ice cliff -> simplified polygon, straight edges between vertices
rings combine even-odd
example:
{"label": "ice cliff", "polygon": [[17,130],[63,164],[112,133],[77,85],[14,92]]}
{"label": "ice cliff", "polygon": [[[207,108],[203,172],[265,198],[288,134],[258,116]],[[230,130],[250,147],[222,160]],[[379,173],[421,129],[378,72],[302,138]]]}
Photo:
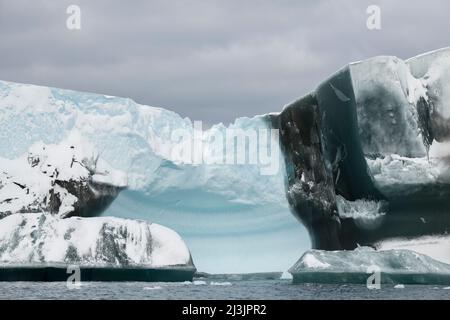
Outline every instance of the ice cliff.
{"label": "ice cliff", "polygon": [[307,228],[311,237],[313,248],[326,250],[355,249],[358,245],[375,246],[385,239],[410,238],[447,234],[450,230],[450,164],[448,160],[450,153],[450,106],[447,98],[450,91],[450,49],[443,49],[403,61],[397,57],[383,56],[349,64],[320,84],[314,92],[286,106],[280,114],[272,116],[273,126],[280,129],[281,142],[287,170],[287,197],[293,212]]}

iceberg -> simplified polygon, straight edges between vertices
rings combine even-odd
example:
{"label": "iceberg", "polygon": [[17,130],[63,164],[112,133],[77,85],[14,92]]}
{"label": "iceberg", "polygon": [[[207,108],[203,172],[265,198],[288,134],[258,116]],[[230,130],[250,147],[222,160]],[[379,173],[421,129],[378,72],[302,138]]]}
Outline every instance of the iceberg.
{"label": "iceberg", "polygon": [[[450,237],[447,235],[432,235],[430,236],[426,236],[411,238],[401,238],[401,237],[386,239],[380,241],[375,244],[375,248],[378,250],[382,250],[405,249],[429,256],[436,260],[450,265]],[[427,223],[428,221],[422,217],[422,222]]]}
{"label": "iceberg", "polygon": [[[271,130],[267,115],[250,118],[240,118],[228,126],[221,124],[214,125],[200,136],[205,150],[203,163],[191,163],[173,151],[187,142],[173,139],[173,133],[181,129],[193,135],[198,131],[192,121],[165,109],[141,105],[129,99],[23,84],[0,81],[0,157],[9,181],[0,175],[0,193],[5,201],[0,206],[0,212],[35,212],[36,206],[63,217],[97,215],[130,218],[155,222],[177,231],[186,242],[191,251],[199,270],[215,273],[227,273],[264,272],[287,269],[303,251],[310,247],[310,242],[303,228],[291,214],[285,198],[284,163],[279,155],[279,169],[271,175],[261,175],[261,165],[245,164],[213,164],[217,156],[212,152],[214,137],[230,130]],[[62,204],[57,212],[47,204],[55,179],[43,173],[47,163],[67,172],[67,180],[81,181],[90,188],[94,185],[95,194],[101,193],[98,209],[88,212],[76,210],[78,195],[74,195],[63,185],[56,185]],[[41,158],[50,156],[41,150],[44,146],[58,151],[56,159],[47,159],[44,166],[30,168],[27,158],[38,151]],[[84,159],[97,161],[98,173],[91,174],[80,165]],[[34,195],[26,194],[14,182],[33,186]],[[249,157],[268,145],[260,139],[257,150],[247,150]],[[278,140],[272,143],[274,154],[279,154]],[[74,153],[77,160],[74,166],[70,167]],[[96,188],[99,182],[106,188]],[[78,201],[80,207],[87,201]]]}
{"label": "iceberg", "polygon": [[351,250],[361,246],[375,246],[386,239],[405,238],[412,239],[425,236],[444,235],[450,231],[450,135],[450,108],[446,98],[449,93],[450,49],[446,48],[403,61],[397,57],[381,56],[347,65],[324,81],[311,93],[285,107],[279,114],[271,116],[272,126],[280,129],[280,138],[287,175],[287,198],[293,213],[305,226],[311,238],[313,248],[324,250]]}
{"label": "iceberg", "polygon": [[304,253],[303,255],[289,271],[292,274],[294,283],[341,283],[368,284],[368,278],[376,271],[380,274],[380,284],[446,284],[450,283],[450,265],[435,260],[427,256],[408,250],[393,250],[377,251],[368,247],[361,247],[354,250],[327,251],[321,250],[310,250]]}
{"label": "iceberg", "polygon": [[37,143],[30,147],[27,153],[16,159],[11,160],[0,157],[0,218],[17,213],[41,212],[45,211],[63,218],[73,216],[95,216],[105,210],[127,184],[125,175],[112,168],[95,154],[94,150],[87,151],[87,144],[79,144],[74,137],[69,137],[69,140],[57,145]]}
{"label": "iceberg", "polygon": [[17,281],[43,281],[47,280],[58,281],[66,281],[68,277],[67,270],[68,266],[75,266],[80,269],[81,280],[94,281],[142,281],[190,281],[196,271],[188,248],[179,235],[172,230],[156,224],[126,219],[108,217],[88,218],[74,217],[63,219],[47,213],[29,213],[27,214],[14,214],[0,220],[0,280]]}

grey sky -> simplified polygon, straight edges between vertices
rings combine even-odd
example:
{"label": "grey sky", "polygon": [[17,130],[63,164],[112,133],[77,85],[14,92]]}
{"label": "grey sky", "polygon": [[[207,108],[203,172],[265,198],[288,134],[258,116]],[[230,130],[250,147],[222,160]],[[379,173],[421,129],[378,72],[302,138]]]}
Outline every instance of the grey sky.
{"label": "grey sky", "polygon": [[[323,79],[346,63],[380,54],[396,55],[405,58],[427,51],[450,45],[448,34],[450,27],[450,2],[443,0],[419,1],[405,0],[391,1],[355,0],[327,1],[201,0],[193,1],[90,1],[64,0],[42,1],[0,0],[0,79],[129,97],[140,103],[167,108],[196,120],[202,120],[208,123],[229,122],[239,116],[247,116],[280,110],[283,105],[311,90]],[[66,29],[66,7],[71,4],[80,5],[82,13],[82,28],[79,32]],[[381,6],[382,30],[370,32],[366,27],[366,8],[370,3]]]}

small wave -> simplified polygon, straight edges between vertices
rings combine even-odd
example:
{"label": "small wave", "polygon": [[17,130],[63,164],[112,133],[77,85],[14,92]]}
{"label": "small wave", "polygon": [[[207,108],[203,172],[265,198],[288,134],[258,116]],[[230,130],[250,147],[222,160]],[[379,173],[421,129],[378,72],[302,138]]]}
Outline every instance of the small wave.
{"label": "small wave", "polygon": [[143,290],[159,290],[163,288],[160,286],[153,286],[151,287],[144,287]]}
{"label": "small wave", "polygon": [[210,285],[215,286],[230,286],[232,285],[231,282],[211,282]]}

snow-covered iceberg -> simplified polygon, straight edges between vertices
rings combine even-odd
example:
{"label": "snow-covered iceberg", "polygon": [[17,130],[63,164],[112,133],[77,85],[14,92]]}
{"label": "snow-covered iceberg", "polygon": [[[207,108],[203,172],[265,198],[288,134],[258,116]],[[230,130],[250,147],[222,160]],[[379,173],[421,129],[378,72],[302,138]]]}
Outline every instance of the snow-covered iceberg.
{"label": "snow-covered iceberg", "polygon": [[[48,280],[48,277],[66,281],[68,276],[66,270],[69,265],[80,267],[82,279],[95,280],[191,280],[195,270],[188,247],[178,234],[172,230],[162,226],[141,221],[109,217],[87,218],[74,217],[62,219],[47,213],[31,213],[27,214],[14,214],[0,220],[0,280]],[[113,277],[108,277],[108,272]]]}
{"label": "snow-covered iceberg", "polygon": [[354,250],[331,251],[315,250],[310,250],[305,253],[289,271],[292,274],[294,283],[356,283],[373,285],[372,279],[368,278],[377,273],[379,276],[380,284],[387,283],[391,284],[395,283],[406,284],[450,284],[450,265],[435,260],[425,255],[408,250],[395,250],[377,251],[371,248],[365,247],[361,247]]}
{"label": "snow-covered iceberg", "polygon": [[[40,174],[45,187],[36,184],[37,203],[45,209],[51,209],[42,204],[44,199],[48,201],[54,179],[43,175],[44,168],[30,167],[27,161],[29,154],[42,147],[58,149],[60,157],[54,161],[45,161],[55,167],[57,162],[70,176],[76,168],[75,175],[86,180],[86,171],[79,164],[84,159],[97,159],[99,174],[92,175],[91,181],[122,188],[116,197],[105,197],[113,201],[110,206],[102,206],[104,216],[143,219],[161,224],[177,231],[187,243],[200,270],[215,273],[236,272],[257,272],[286,270],[304,250],[309,248],[310,242],[303,228],[291,214],[285,198],[284,178],[285,172],[277,140],[272,141],[273,154],[277,156],[274,173],[270,175],[262,175],[262,170],[271,164],[215,164],[218,155],[214,153],[214,137],[231,130],[271,130],[268,117],[240,118],[230,125],[217,124],[200,135],[204,147],[203,162],[188,162],[173,151],[191,141],[173,139],[173,133],[181,129],[195,136],[200,131],[192,121],[167,110],[138,104],[129,99],[0,81],[0,158],[10,169],[14,163],[16,170],[8,169],[11,183],[2,178],[3,200],[14,198],[21,193],[21,201],[9,200],[0,205],[0,211],[20,210],[24,201],[32,204],[34,200],[24,194],[14,180],[23,185],[35,175]],[[68,193],[58,215],[65,216],[73,209],[75,199]],[[248,149],[248,156],[267,148],[269,140],[260,139],[256,150]],[[74,168],[70,168],[73,152],[79,152]],[[61,195],[66,192],[58,187]],[[24,175],[20,172],[31,172]]]}
{"label": "snow-covered iceberg", "polygon": [[30,147],[27,153],[15,159],[0,158],[0,218],[17,213],[48,212],[63,218],[73,216],[96,216],[105,210],[127,184],[125,175],[113,169],[99,157],[91,147],[89,151],[87,143],[80,143],[76,138],[71,136],[68,140],[56,145],[39,142]]}

